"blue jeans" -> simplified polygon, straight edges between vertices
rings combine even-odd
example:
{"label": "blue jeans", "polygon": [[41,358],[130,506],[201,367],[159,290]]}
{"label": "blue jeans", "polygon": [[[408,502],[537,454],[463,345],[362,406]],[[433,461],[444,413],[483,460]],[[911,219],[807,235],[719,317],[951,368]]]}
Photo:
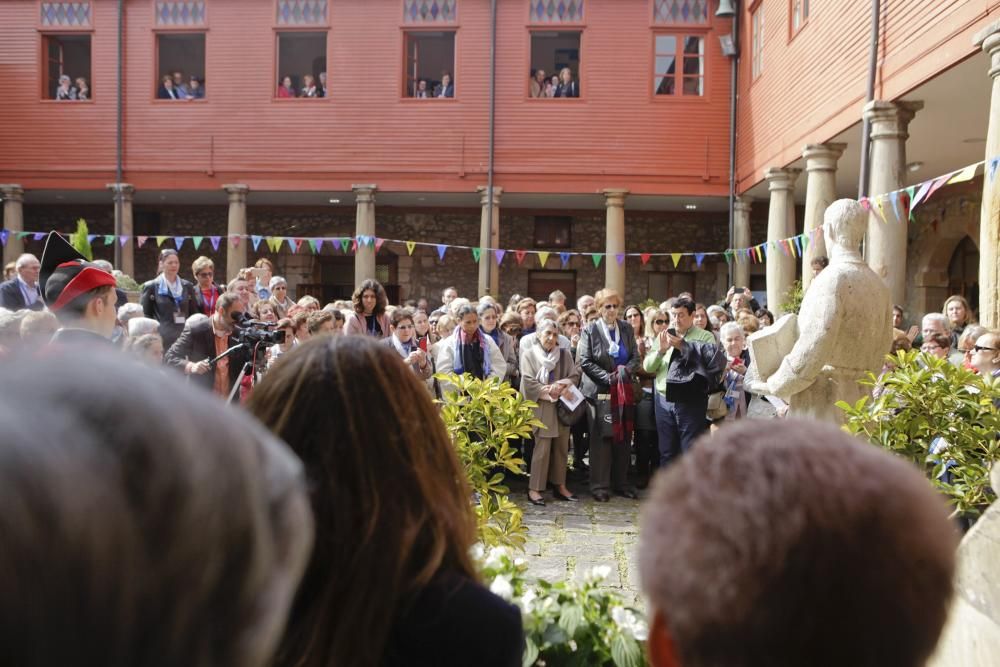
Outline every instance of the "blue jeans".
{"label": "blue jeans", "polygon": [[656,391],[654,407],[660,457],[660,467],[664,467],[691,448],[693,442],[706,428],[707,394],[702,401],[679,403],[668,401],[662,393]]}

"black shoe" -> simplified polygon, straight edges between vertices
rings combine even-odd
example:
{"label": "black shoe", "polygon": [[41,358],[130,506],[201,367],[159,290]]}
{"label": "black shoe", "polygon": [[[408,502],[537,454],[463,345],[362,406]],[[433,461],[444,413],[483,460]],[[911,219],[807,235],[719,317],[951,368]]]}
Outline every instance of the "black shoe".
{"label": "black shoe", "polygon": [[571,494],[567,496],[563,494],[556,489],[553,494],[557,500],[573,502],[579,502],[579,498],[575,495],[571,493]]}
{"label": "black shoe", "polygon": [[616,494],[627,498],[634,499],[638,498],[637,492],[633,489],[626,489],[624,490],[616,491]]}
{"label": "black shoe", "polygon": [[543,498],[540,498],[536,499],[532,497],[531,496],[529,492],[528,496],[529,500],[533,505],[540,506],[545,506],[545,502]]}
{"label": "black shoe", "polygon": [[595,492],[593,495],[595,501],[600,502],[609,502],[610,497],[607,492]]}

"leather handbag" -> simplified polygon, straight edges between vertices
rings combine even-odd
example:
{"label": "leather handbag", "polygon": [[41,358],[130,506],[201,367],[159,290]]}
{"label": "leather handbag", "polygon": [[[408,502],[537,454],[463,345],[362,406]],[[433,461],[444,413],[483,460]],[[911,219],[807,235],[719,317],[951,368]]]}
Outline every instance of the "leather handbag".
{"label": "leather handbag", "polygon": [[594,435],[601,438],[609,438],[613,437],[613,419],[611,411],[611,400],[609,394],[598,394],[595,405],[595,416]]}
{"label": "leather handbag", "polygon": [[556,401],[556,409],[558,422],[565,426],[574,426],[586,413],[588,404],[586,400],[583,400],[573,409],[568,408],[562,401]]}
{"label": "leather handbag", "polygon": [[725,395],[724,391],[709,393],[706,413],[709,420],[717,420],[723,418],[728,414],[729,408],[724,399]]}

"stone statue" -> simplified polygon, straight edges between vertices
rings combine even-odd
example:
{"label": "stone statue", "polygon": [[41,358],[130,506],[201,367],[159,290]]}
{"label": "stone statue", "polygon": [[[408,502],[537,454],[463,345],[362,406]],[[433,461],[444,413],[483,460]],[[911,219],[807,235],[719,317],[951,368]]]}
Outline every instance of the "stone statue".
{"label": "stone statue", "polygon": [[892,337],[892,313],[889,290],[881,278],[871,270],[863,260],[859,250],[868,222],[868,212],[855,200],[841,199],[828,206],[824,216],[824,236],[829,254],[830,265],[814,277],[803,299],[797,321],[798,337],[774,372],[763,378],[753,366],[748,372],[747,386],[753,393],[776,396],[788,402],[791,415],[843,424],[843,412],[834,404],[841,400],[854,404],[866,391],[858,382],[867,372],[878,370],[890,349]]}

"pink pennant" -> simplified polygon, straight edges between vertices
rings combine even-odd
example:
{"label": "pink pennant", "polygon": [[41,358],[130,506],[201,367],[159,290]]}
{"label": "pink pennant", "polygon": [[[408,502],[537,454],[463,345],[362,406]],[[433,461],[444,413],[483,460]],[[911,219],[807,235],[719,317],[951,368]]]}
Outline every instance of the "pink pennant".
{"label": "pink pennant", "polygon": [[148,238],[147,236],[137,236],[137,243],[140,248],[145,244]]}
{"label": "pink pennant", "polygon": [[526,257],[527,251],[523,250],[515,250],[515,256],[516,260],[519,265],[523,262],[524,258]]}
{"label": "pink pennant", "polygon": [[233,247],[236,248],[239,246],[240,240],[240,236],[235,235],[230,237],[230,240]]}
{"label": "pink pennant", "polygon": [[376,253],[380,250],[385,241],[385,239],[381,238],[376,238],[375,241],[375,249]]}

